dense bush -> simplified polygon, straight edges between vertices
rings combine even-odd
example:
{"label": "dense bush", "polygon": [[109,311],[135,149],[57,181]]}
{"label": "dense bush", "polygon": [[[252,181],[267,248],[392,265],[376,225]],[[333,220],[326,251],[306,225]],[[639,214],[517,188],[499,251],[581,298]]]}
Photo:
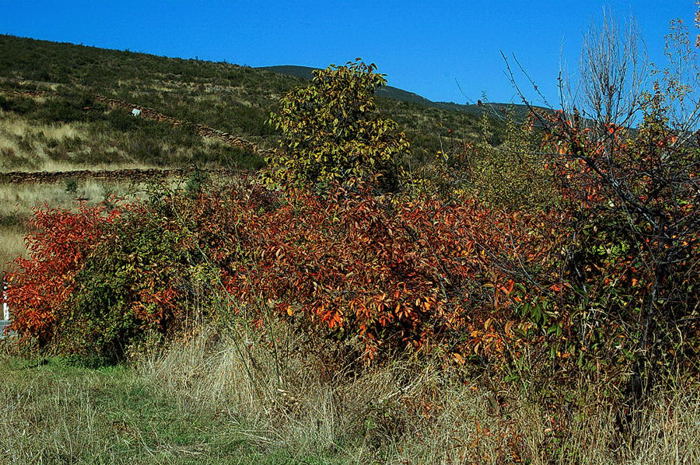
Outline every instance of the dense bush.
{"label": "dense bush", "polygon": [[[274,195],[256,188],[251,194],[236,194],[228,201],[210,197],[201,200],[199,205],[212,226],[226,228],[215,236],[221,245],[214,249],[217,256],[226,250],[241,251],[216,257],[221,266],[224,285],[229,293],[252,304],[258,299],[268,300],[284,315],[305,320],[304,326],[327,328],[335,337],[348,338],[360,337],[370,358],[379,350],[415,348],[452,338],[455,350],[461,353],[489,354],[504,351],[504,342],[514,336],[510,295],[515,286],[528,287],[525,276],[535,272],[543,279],[557,280],[557,273],[551,273],[555,255],[550,235],[558,218],[553,214],[545,224],[527,215],[513,216],[490,210],[469,199],[454,205],[428,199],[407,200],[339,189],[325,196],[298,189]],[[530,302],[531,295],[520,294],[518,300]]]}
{"label": "dense bush", "polygon": [[382,175],[386,185],[394,184],[396,157],[410,147],[394,121],[382,118],[374,101],[374,90],[386,82],[382,75],[374,73],[375,67],[358,61],[339,67],[332,66],[323,71],[314,71],[314,77],[309,86],[292,91],[282,98],[279,111],[271,115],[271,122],[281,133],[280,150],[267,160],[274,179],[295,184],[322,183]]}
{"label": "dense bush", "polygon": [[[44,222],[32,243],[32,259],[21,262],[24,270],[13,276],[10,299],[17,312],[13,328],[25,337],[40,337],[40,342],[64,351],[92,352],[121,355],[128,344],[148,330],[167,336],[177,329],[190,307],[197,274],[214,275],[238,307],[245,306],[254,319],[261,317],[260,306],[270,306],[303,330],[361,344],[367,359],[378,354],[444,343],[462,359],[467,355],[503,356],[506,347],[544,327],[545,318],[513,310],[528,305],[542,310],[541,300],[551,297],[530,293],[528,279],[534,274],[558,289],[555,242],[551,237],[559,218],[552,214],[545,223],[533,216],[501,214],[468,199],[455,205],[427,199],[411,200],[371,195],[371,191],[337,189],[324,196],[297,189],[274,193],[255,185],[247,185],[208,195],[165,197],[148,204],[127,207],[120,216],[102,217],[95,211],[41,213],[61,217],[78,229],[56,229]],[[92,241],[80,256],[66,237],[84,237]],[[43,293],[45,283],[64,289],[59,298]],[[98,223],[100,235],[82,232],[88,219]],[[46,316],[37,327],[36,307]],[[45,266],[48,253],[54,266]]]}
{"label": "dense bush", "polygon": [[21,271],[9,276],[8,298],[13,310],[13,328],[24,336],[30,336],[42,345],[49,343],[55,335],[56,324],[62,316],[60,312],[73,291],[75,274],[84,266],[84,261],[90,252],[104,236],[106,227],[116,219],[117,212],[106,213],[102,208],[82,206],[77,213],[60,210],[38,210],[30,222],[31,232],[26,239],[31,252],[30,259],[18,258],[17,262]]}
{"label": "dense bush", "polygon": [[74,290],[64,306],[64,313],[57,323],[57,343],[59,351],[72,353],[97,354],[108,360],[117,360],[124,354],[130,343],[140,340],[147,333],[170,337],[189,322],[188,317],[195,313],[192,297],[201,267],[197,268],[197,253],[192,233],[184,226],[175,223],[173,218],[157,208],[136,207],[125,211],[93,250],[74,279]]}
{"label": "dense bush", "polygon": [[700,348],[700,314],[698,260],[700,249],[700,220],[697,171],[700,151],[689,143],[679,143],[679,134],[668,127],[667,108],[661,107],[659,98],[652,98],[645,107],[644,121],[633,135],[621,127],[610,126],[602,143],[575,119],[556,117],[548,147],[561,152],[562,156],[553,162],[559,172],[567,207],[571,211],[577,237],[570,243],[567,277],[576,293],[576,319],[581,328],[580,336],[586,346],[608,346],[611,359],[626,360],[633,364],[638,382],[650,383],[658,375],[683,365],[697,370],[697,355]]}
{"label": "dense bush", "polygon": [[[670,368],[690,360],[698,340],[695,293],[698,278],[690,272],[697,264],[697,230],[688,230],[679,241],[656,245],[653,236],[641,241],[608,203],[602,191],[591,191],[580,201],[571,196],[572,184],[590,180],[585,169],[571,165],[562,208],[531,212],[493,209],[463,193],[446,200],[417,195],[378,194],[366,185],[337,186],[321,194],[297,187],[275,192],[250,182],[209,192],[191,188],[181,194],[159,196],[107,216],[96,210],[39,213],[30,242],[32,258],[20,261],[23,270],[12,277],[10,299],[16,311],[15,330],[61,352],[93,352],[118,359],[128,345],[149,332],[169,337],[181,330],[194,301],[204,303],[202,317],[243,315],[261,323],[267,308],[308,335],[352,343],[368,359],[392,353],[441,347],[461,362],[471,357],[507,365],[528,353],[549,354],[559,368],[585,367],[615,374],[642,360],[656,360]],[[655,254],[686,250],[672,263],[663,262],[664,277],[649,266]],[[687,200],[676,203],[683,228],[694,225]],[[211,306],[221,293],[228,296],[229,305]]]}
{"label": "dense bush", "polygon": [[17,260],[20,270],[10,276],[8,299],[13,309],[13,328],[26,342],[36,342],[42,347],[62,353],[96,356],[104,360],[117,360],[123,356],[130,343],[140,340],[146,334],[171,335],[186,324],[187,316],[192,314],[195,293],[200,306],[206,302],[199,290],[207,274],[193,234],[185,224],[178,223],[161,199],[148,204],[125,205],[108,213],[101,207],[82,207],[76,212],[61,210],[38,211],[32,222],[35,231],[28,236],[31,258]]}

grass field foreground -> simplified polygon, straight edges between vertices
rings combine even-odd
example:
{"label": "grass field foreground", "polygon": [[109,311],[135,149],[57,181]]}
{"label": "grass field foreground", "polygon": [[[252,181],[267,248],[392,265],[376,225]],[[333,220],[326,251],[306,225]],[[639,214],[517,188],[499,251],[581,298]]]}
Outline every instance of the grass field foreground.
{"label": "grass field foreground", "polygon": [[275,341],[258,333],[235,327],[224,332],[203,330],[163,351],[143,354],[127,365],[94,369],[73,364],[67,359],[30,359],[14,357],[6,350],[0,364],[0,395],[5,402],[0,430],[0,449],[3,464],[361,464],[494,464],[517,463],[544,464],[692,464],[700,462],[700,400],[697,390],[675,387],[659,391],[635,417],[624,435],[619,432],[615,410],[603,401],[603,384],[583,384],[567,393],[567,419],[555,416],[547,407],[546,386],[527,382],[496,385],[485,375],[464,383],[456,374],[452,379],[431,363],[397,362],[360,373],[324,369],[318,356],[296,349],[296,336],[275,328]]}

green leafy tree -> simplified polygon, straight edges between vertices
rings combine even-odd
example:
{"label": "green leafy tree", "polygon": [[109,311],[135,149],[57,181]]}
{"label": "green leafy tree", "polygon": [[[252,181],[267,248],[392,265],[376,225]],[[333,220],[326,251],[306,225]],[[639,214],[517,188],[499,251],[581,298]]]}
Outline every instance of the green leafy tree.
{"label": "green leafy tree", "polygon": [[491,143],[493,126],[489,118],[485,115],[482,121],[482,136],[472,148],[469,185],[477,197],[493,206],[514,209],[545,209],[555,207],[559,201],[551,171],[547,169],[545,161],[540,153],[540,137],[533,125],[533,121],[529,118],[525,121],[518,121],[515,114],[508,112],[504,129],[503,140],[498,146]]}
{"label": "green leafy tree", "polygon": [[359,59],[344,66],[332,65],[324,70],[315,71],[310,85],[304,88],[295,89],[281,99],[279,111],[272,114],[270,122],[282,133],[279,149],[267,159],[272,180],[296,184],[319,184],[358,178],[367,178],[378,175],[384,186],[391,186],[395,179],[395,157],[409,148],[409,144],[395,122],[381,117],[374,100],[374,90],[386,83],[384,76],[375,72],[376,67],[373,63],[368,65]]}

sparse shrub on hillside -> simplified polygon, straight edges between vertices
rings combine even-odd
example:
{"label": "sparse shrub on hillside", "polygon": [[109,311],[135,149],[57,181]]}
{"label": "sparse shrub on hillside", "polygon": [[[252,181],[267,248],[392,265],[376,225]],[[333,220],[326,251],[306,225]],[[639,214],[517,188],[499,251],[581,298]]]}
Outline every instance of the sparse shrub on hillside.
{"label": "sparse shrub on hillside", "polygon": [[294,90],[281,99],[279,110],[271,115],[271,123],[281,132],[280,149],[267,160],[273,179],[296,184],[342,182],[352,178],[366,178],[379,174],[384,184],[390,186],[395,183],[395,167],[397,156],[408,149],[409,145],[395,122],[381,116],[374,101],[374,90],[386,82],[382,75],[375,73],[375,64],[367,65],[358,60],[343,66],[332,66],[324,70],[314,72],[314,77],[309,86]]}
{"label": "sparse shrub on hillside", "polygon": [[107,113],[106,121],[111,127],[121,132],[132,132],[138,129],[144,125],[143,118],[135,118],[128,112],[121,110],[114,110]]}
{"label": "sparse shrub on hillside", "polygon": [[531,118],[523,122],[516,122],[514,115],[508,114],[506,121],[503,141],[494,147],[488,140],[493,127],[486,115],[482,120],[482,139],[467,148],[468,152],[466,156],[471,162],[468,168],[468,181],[464,183],[467,188],[472,190],[475,196],[482,199],[495,207],[527,210],[557,208],[559,195],[554,174],[548,168],[545,157],[541,152],[541,145],[538,134],[533,127]]}
{"label": "sparse shrub on hillside", "polygon": [[49,123],[58,122],[68,123],[73,122],[95,121],[103,118],[102,112],[88,111],[84,110],[95,104],[91,97],[87,96],[76,96],[54,98],[48,99],[44,104],[38,105],[35,111],[31,116],[41,121]]}
{"label": "sparse shrub on hillside", "polygon": [[0,95],[0,108],[4,111],[10,111],[19,114],[24,114],[32,112],[36,107],[34,100],[30,98],[17,96],[18,97],[8,97]]}
{"label": "sparse shrub on hillside", "polygon": [[78,186],[78,181],[74,178],[70,178],[65,181],[65,191],[70,194],[73,195],[77,194]]}

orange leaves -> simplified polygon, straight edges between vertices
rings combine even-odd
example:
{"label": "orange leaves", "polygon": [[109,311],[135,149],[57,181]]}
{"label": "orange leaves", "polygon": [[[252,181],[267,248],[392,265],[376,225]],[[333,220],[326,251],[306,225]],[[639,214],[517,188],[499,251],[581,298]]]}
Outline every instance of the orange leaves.
{"label": "orange leaves", "polygon": [[[368,346],[368,353],[376,354],[376,343],[388,348],[422,346],[430,338],[443,338],[465,326],[468,319],[481,318],[492,305],[493,292],[486,292],[485,285],[495,280],[500,283],[498,292],[509,298],[516,283],[502,272],[504,261],[517,260],[521,263],[543,261],[549,246],[542,234],[531,234],[533,226],[544,223],[551,227],[554,222],[536,221],[524,214],[514,216],[492,212],[468,198],[458,205],[446,205],[434,199],[405,201],[387,196],[375,197],[361,189],[353,193],[339,189],[323,197],[300,189],[275,194],[276,199],[252,186],[245,197],[237,190],[217,197],[226,201],[204,198],[202,202],[217,202],[215,207],[201,209],[210,213],[203,221],[207,231],[229,230],[228,222],[236,222],[236,237],[221,236],[215,250],[230,249],[229,255],[217,253],[228,290],[240,299],[252,301],[261,296],[281,303],[278,312],[283,316],[289,307],[315,317],[310,319],[333,333],[342,328],[344,337],[359,336]],[[277,206],[261,209],[261,202]]]}
{"label": "orange leaves", "polygon": [[135,316],[142,321],[144,325],[161,325],[175,309],[178,296],[178,292],[171,288],[157,289],[153,284],[139,291],[139,299],[133,302],[132,307]]}
{"label": "orange leaves", "polygon": [[[455,341],[455,352],[502,356],[505,346],[517,338],[520,322],[513,321],[513,304],[529,300],[521,272],[545,275],[555,254],[551,231],[559,223],[558,215],[496,212],[467,197],[449,205],[435,199],[403,199],[386,195],[377,197],[361,185],[353,192],[339,188],[323,195],[300,189],[273,192],[248,184],[192,199],[176,199],[174,207],[187,223],[187,234],[179,235],[175,221],[162,226],[178,238],[164,248],[167,254],[153,256],[159,266],[147,269],[127,297],[139,324],[161,324],[176,315],[180,277],[171,248],[207,251],[207,264],[217,271],[232,300],[254,309],[264,301],[282,318],[314,326],[308,329],[342,339],[357,338],[365,345],[365,354],[370,360],[385,350],[412,350],[450,340]],[[94,227],[79,227],[80,218],[59,218],[68,221],[57,242],[43,237],[37,239],[37,252],[26,268],[43,266],[42,257],[60,257],[43,275],[42,282],[57,290],[44,295],[39,284],[23,274],[24,283],[16,288],[17,301],[26,303],[26,328],[30,321],[45,320],[70,293],[70,278],[81,266],[92,244],[102,240],[104,216],[94,216]],[[62,226],[47,217],[42,235]],[[149,215],[145,205],[140,214]],[[158,247],[159,241],[146,243]]]}
{"label": "orange leaves", "polygon": [[506,285],[499,288],[502,293],[507,296],[510,295],[513,290],[514,285],[515,281],[511,279],[509,279],[506,284]]}
{"label": "orange leaves", "polygon": [[[533,228],[552,227],[553,222],[535,221],[526,214],[508,215],[487,210],[468,198],[461,205],[445,205],[433,199],[398,202],[362,194],[333,194],[325,200],[304,191],[293,191],[295,211],[271,211],[243,223],[256,225],[255,231],[246,232],[245,237],[255,237],[254,246],[261,248],[264,260],[253,264],[245,273],[252,278],[249,285],[286,302],[293,302],[313,311],[329,329],[345,328],[347,335],[357,334],[371,344],[375,344],[368,335],[381,334],[386,347],[423,345],[429,337],[443,337],[464,326],[467,319],[480,318],[493,303],[492,293],[484,292],[493,279],[500,284],[496,291],[506,297],[501,306],[507,307],[511,297],[519,300],[523,297],[514,295],[515,280],[504,275],[503,265],[510,260],[543,263],[550,256],[545,234],[533,234]],[[496,348],[502,345],[496,332],[487,331],[483,345]],[[349,309],[344,318],[339,317],[343,309]],[[271,254],[285,260],[269,260]]]}
{"label": "orange leaves", "polygon": [[339,328],[343,326],[344,321],[341,312],[332,309],[328,309],[328,305],[322,304],[318,308],[314,308],[313,312],[320,317],[321,321],[325,323],[330,329]]}
{"label": "orange leaves", "polygon": [[555,283],[550,286],[549,289],[557,293],[561,292],[564,288],[564,284],[562,283]]}
{"label": "orange leaves", "polygon": [[30,222],[31,232],[26,238],[31,258],[15,260],[20,270],[9,275],[8,302],[13,310],[13,318],[12,329],[24,336],[32,336],[45,343],[51,336],[62,305],[72,292],[73,278],[82,265],[84,259],[90,251],[103,239],[106,226],[114,221],[119,215],[118,211],[107,212],[102,208],[82,205],[77,212],[57,209],[36,210]]}

